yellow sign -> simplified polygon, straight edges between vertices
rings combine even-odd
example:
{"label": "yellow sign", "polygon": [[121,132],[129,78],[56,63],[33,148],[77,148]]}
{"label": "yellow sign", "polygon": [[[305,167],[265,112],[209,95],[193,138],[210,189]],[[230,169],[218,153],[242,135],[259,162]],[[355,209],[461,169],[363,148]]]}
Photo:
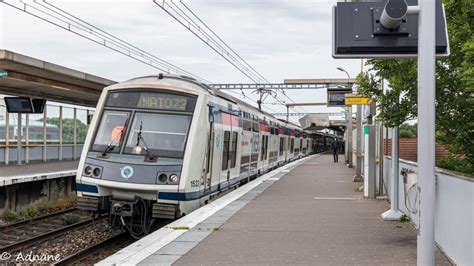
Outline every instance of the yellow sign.
{"label": "yellow sign", "polygon": [[370,98],[368,97],[360,97],[350,96],[346,96],[345,99],[345,104],[348,105],[365,105],[369,104],[370,100]]}

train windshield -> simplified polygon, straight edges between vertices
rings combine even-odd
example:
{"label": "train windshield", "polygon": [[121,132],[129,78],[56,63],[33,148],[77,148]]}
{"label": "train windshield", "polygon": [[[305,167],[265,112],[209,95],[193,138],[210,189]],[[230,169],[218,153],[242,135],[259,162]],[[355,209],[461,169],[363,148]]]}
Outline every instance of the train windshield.
{"label": "train windshield", "polygon": [[129,118],[130,112],[110,111],[105,111],[102,118],[98,132],[93,145],[92,149],[98,151],[103,151],[107,148],[107,152],[118,152],[123,139],[124,134],[126,125]]}
{"label": "train windshield", "polygon": [[152,154],[158,156],[166,157],[183,158],[185,146],[191,120],[191,116],[182,114],[168,114],[158,113],[136,112],[130,130],[129,135],[124,152],[129,153],[137,154],[136,145],[141,147],[144,149],[139,149],[138,154],[146,154],[145,148],[149,150]]}

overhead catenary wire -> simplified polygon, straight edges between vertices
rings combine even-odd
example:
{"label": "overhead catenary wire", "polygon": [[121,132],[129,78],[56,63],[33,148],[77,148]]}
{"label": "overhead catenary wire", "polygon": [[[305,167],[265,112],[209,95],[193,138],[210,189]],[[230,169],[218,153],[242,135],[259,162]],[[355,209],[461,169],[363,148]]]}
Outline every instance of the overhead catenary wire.
{"label": "overhead catenary wire", "polygon": [[[256,73],[261,79],[267,83],[271,83],[270,82],[264,77],[256,70],[244,59],[227,44],[221,37],[217,34],[194,12],[181,0],[180,1],[180,3],[197,19],[220,41],[246,65]],[[280,88],[280,90],[284,96],[292,102],[294,103],[294,100],[289,97],[284,90]]]}
{"label": "overhead catenary wire", "polygon": [[[135,50],[142,55],[147,55],[160,62],[172,69],[177,73],[181,73],[191,77],[193,77],[206,82],[211,83],[211,82],[204,79],[175,65],[174,65],[169,62],[157,57],[154,55],[134,45],[103,30],[91,24],[72,14],[52,4],[45,0],[43,0],[44,3],[59,11],[63,13],[61,16],[65,14],[85,24],[86,25],[91,27],[99,32],[104,34],[117,41],[123,44],[125,44],[130,48]],[[37,3],[41,5],[38,1]]]}
{"label": "overhead catenary wire", "polygon": [[202,20],[198,17],[196,13],[191,10],[185,3],[180,0],[180,3],[196,18],[216,37],[232,52],[246,65],[251,69],[263,80],[267,83],[271,83],[264,77],[256,70],[245,60],[237,53],[219,36]]}
{"label": "overhead catenary wire", "polygon": [[96,27],[50,3],[42,1],[48,5],[43,4],[38,1],[34,1],[30,3],[21,2],[20,6],[7,2],[9,1],[2,0],[0,2],[28,14],[40,19],[65,30],[124,55],[135,60],[164,72],[169,73],[189,76],[206,83],[212,83],[205,79],[191,73],[170,63],[123,40]]}
{"label": "overhead catenary wire", "polygon": [[[181,0],[179,2],[200,22],[220,41],[233,53],[246,65],[256,73],[261,79],[267,83],[271,83],[270,82],[264,77],[256,70],[244,59],[228,45],[225,41],[208,26],[199,16]],[[294,103],[296,102],[293,99],[288,96],[284,90],[280,88],[281,93],[289,100]],[[174,3],[173,1],[170,2]]]}
{"label": "overhead catenary wire", "polygon": [[[187,5],[180,0],[178,5],[172,0],[168,1],[164,0],[154,0],[153,2],[165,12],[204,43],[223,58],[240,72],[257,84],[261,84],[270,83],[262,74],[257,71],[233,49],[214,31]],[[282,94],[289,100],[294,103],[294,100],[287,95],[283,89],[280,89]],[[274,95],[271,95],[284,106],[285,102],[279,99]],[[242,95],[246,95],[241,91]]]}
{"label": "overhead catenary wire", "polygon": [[[196,26],[195,23],[186,18],[182,15],[175,9],[165,1],[161,2],[164,4],[157,3],[159,2],[155,0],[153,2],[184,27],[190,31],[194,35],[207,45],[209,47],[221,56],[243,74],[256,83],[259,83],[258,80],[253,77],[252,74],[246,72],[246,69],[243,69],[237,65],[240,64],[229,58],[224,55],[229,54],[229,53],[223,50],[219,52],[220,47],[214,47],[214,40],[208,38],[207,35],[201,36],[198,32],[202,32],[201,28]],[[174,10],[174,15],[169,9]],[[180,17],[183,18],[184,22],[178,18]],[[167,5],[170,9],[166,8]]]}

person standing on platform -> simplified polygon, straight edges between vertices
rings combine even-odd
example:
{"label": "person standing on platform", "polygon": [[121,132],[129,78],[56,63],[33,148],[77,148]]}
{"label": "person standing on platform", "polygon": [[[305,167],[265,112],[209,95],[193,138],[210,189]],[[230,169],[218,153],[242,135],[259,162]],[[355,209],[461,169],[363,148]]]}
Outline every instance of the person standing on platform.
{"label": "person standing on platform", "polygon": [[338,161],[338,157],[340,145],[337,139],[335,138],[331,145],[331,147],[333,155],[334,163],[337,163]]}

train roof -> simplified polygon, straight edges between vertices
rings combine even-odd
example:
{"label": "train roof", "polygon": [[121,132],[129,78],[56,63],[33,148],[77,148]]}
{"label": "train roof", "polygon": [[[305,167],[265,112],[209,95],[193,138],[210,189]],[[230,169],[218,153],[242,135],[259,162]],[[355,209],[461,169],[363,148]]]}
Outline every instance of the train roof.
{"label": "train roof", "polygon": [[[187,76],[179,75],[174,75],[164,74],[160,73],[159,75],[152,75],[134,78],[128,80],[122,83],[145,82],[153,82],[157,80],[171,82],[172,85],[181,85],[180,82],[190,83],[210,94],[234,103],[240,106],[251,110],[251,111],[259,113],[272,119],[274,123],[278,122],[282,122],[288,126],[296,128],[302,130],[301,127],[293,123],[282,120],[275,117],[271,114],[260,109],[248,103],[230,95],[222,91],[214,89],[207,84],[202,83],[193,78]],[[174,79],[177,82],[173,82]]]}

